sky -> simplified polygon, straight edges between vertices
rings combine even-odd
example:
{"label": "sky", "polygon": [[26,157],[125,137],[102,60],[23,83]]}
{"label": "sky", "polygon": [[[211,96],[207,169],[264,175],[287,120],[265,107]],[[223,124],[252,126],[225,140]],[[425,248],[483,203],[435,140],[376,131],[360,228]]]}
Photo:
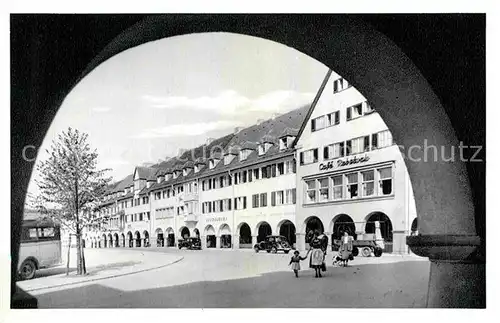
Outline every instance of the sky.
{"label": "sky", "polygon": [[[99,168],[112,168],[110,174],[115,181],[133,173],[135,166],[159,161],[177,155],[181,148],[189,149],[205,143],[208,137],[216,138],[233,132],[235,127],[249,126],[276,113],[283,113],[300,107],[312,101],[328,69],[325,65],[294,49],[275,42],[250,36],[225,33],[204,33],[173,37],[150,42],[125,51],[102,63],[77,84],[64,100],[39,150],[37,161],[47,157],[45,151],[60,132],[72,127],[88,134],[91,147],[96,148],[99,155]],[[34,179],[39,177],[35,169],[28,190],[32,195],[38,192]]]}

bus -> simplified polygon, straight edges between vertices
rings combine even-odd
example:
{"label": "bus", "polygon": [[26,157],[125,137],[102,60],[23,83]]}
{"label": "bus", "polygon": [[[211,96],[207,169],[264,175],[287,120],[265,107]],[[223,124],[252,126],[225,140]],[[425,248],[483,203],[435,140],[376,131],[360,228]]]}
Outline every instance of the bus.
{"label": "bus", "polygon": [[62,250],[60,226],[50,219],[37,219],[33,220],[24,220],[22,225],[21,236],[21,242],[19,252],[19,263],[18,270],[21,280],[27,280],[34,278],[36,271],[40,269],[53,267],[62,264]]}

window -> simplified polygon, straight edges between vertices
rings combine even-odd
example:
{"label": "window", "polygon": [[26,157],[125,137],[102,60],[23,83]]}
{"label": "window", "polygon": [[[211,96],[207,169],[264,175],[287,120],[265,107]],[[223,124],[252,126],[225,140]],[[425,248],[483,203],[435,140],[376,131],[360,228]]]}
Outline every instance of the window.
{"label": "window", "polygon": [[260,173],[260,169],[258,168],[256,169],[254,169],[253,172],[254,173],[253,176],[255,179],[256,180],[260,179],[259,178]]}
{"label": "window", "polygon": [[347,189],[348,195],[347,197],[352,199],[358,197],[358,173],[352,173],[354,174],[350,174],[346,175],[347,179]]}
{"label": "window", "polygon": [[340,122],[340,111],[336,111],[327,115],[327,122],[329,126],[336,125],[338,125]]}
{"label": "window", "polygon": [[379,185],[380,189],[379,191],[379,195],[388,195],[392,194],[392,167],[386,167],[388,168],[383,168],[378,170],[379,172]]}
{"label": "window", "polygon": [[343,177],[341,174],[340,176],[336,176],[332,178],[333,186],[333,198],[334,200],[338,200],[343,198]]}
{"label": "window", "polygon": [[247,181],[247,171],[243,171],[241,174],[242,178],[242,183],[246,183]]}
{"label": "window", "polygon": [[280,205],[284,204],[284,191],[277,191],[276,194],[276,205]]}
{"label": "window", "polygon": [[365,114],[367,114],[371,113],[375,111],[368,102],[365,102]]}
{"label": "window", "polygon": [[318,158],[318,148],[314,148],[316,149],[313,149],[306,151],[300,153],[300,164],[303,165],[309,164],[317,162]]}
{"label": "window", "polygon": [[306,189],[307,187],[306,196],[306,202],[309,203],[315,203],[316,201],[316,180],[309,180],[311,181],[306,181]]}
{"label": "window", "polygon": [[285,199],[284,203],[287,204],[295,204],[296,202],[296,190],[295,188],[293,189],[287,189],[285,192]]}
{"label": "window", "polygon": [[55,235],[55,229],[52,227],[47,227],[45,228],[37,228],[38,234],[38,239],[46,239],[53,238]]}
{"label": "window", "polygon": [[289,148],[288,139],[290,137],[284,137],[280,139],[280,150],[283,150]]}
{"label": "window", "polygon": [[[263,180],[265,178],[270,178],[270,172],[269,173],[268,175],[268,171],[268,166],[265,166],[261,168],[262,176]],[[270,168],[269,170],[270,171]]]}
{"label": "window", "polygon": [[288,160],[284,162],[284,170],[285,174],[288,174],[295,173],[295,160]]}
{"label": "window", "polygon": [[372,149],[382,148],[387,147],[392,145],[393,143],[392,135],[389,130],[386,130],[372,135]]}
{"label": "window", "polygon": [[267,205],[267,193],[261,193],[260,196],[260,206],[262,207],[266,207]]}
{"label": "window", "polygon": [[328,178],[324,178],[319,180],[319,201],[321,202],[328,201],[329,199],[329,182]]}
{"label": "window", "polygon": [[363,184],[362,182],[363,188],[363,196],[370,196],[374,195],[374,172],[375,171],[371,170],[370,171],[366,171],[361,173],[362,174]]}
{"label": "window", "polygon": [[263,144],[262,144],[258,146],[258,152],[259,156],[262,155],[264,155],[266,151],[265,152],[265,148]]}
{"label": "window", "polygon": [[325,116],[321,116],[311,120],[311,130],[312,132],[323,129],[326,126],[325,121],[326,120]]}
{"label": "window", "polygon": [[285,163],[281,162],[282,163],[276,164],[277,175],[279,175],[277,176],[285,174]]}
{"label": "window", "polygon": [[244,149],[240,151],[240,160],[246,160],[250,154],[251,152],[251,150],[249,149]]}
{"label": "window", "polygon": [[348,141],[350,146],[350,155],[357,154],[365,151],[364,147],[365,141],[364,142],[364,137],[359,137]]}
{"label": "window", "polygon": [[255,208],[259,207],[259,194],[256,194],[252,195],[252,207]]}
{"label": "window", "polygon": [[332,144],[328,146],[324,147],[324,160],[332,159],[342,157],[344,157],[344,142],[340,142],[338,143]]}
{"label": "window", "polygon": [[341,78],[342,79],[335,80],[333,83],[333,93],[336,93],[346,89],[350,87],[351,86],[345,79]]}

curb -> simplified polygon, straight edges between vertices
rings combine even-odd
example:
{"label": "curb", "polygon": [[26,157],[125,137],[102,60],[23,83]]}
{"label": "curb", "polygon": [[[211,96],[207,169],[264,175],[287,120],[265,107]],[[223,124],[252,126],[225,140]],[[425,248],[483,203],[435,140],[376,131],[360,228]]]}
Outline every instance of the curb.
{"label": "curb", "polygon": [[121,274],[117,274],[109,276],[90,279],[88,280],[77,281],[59,284],[45,287],[41,287],[29,289],[27,288],[23,288],[24,291],[29,292],[55,288],[59,287],[79,284],[83,283],[92,282],[108,279],[127,276],[140,273],[158,269],[170,266],[179,262],[185,258],[181,256],[177,259],[169,263],[154,267],[142,269],[137,271]]}

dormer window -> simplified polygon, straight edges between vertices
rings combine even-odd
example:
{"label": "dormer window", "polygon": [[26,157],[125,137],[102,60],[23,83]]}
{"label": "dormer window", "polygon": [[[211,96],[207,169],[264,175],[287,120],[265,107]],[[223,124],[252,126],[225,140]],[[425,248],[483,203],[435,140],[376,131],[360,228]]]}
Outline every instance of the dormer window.
{"label": "dormer window", "polygon": [[201,170],[200,169],[199,165],[195,165],[194,170],[195,173],[197,173]]}
{"label": "dormer window", "polygon": [[240,161],[246,160],[249,156],[251,154],[252,150],[248,149],[244,149],[240,151],[240,158],[239,156]]}
{"label": "dormer window", "polygon": [[172,179],[173,175],[171,172],[167,173],[165,176],[165,180],[167,181]]}
{"label": "dormer window", "polygon": [[224,165],[227,165],[231,163],[235,156],[232,154],[228,154],[224,156]]}
{"label": "dormer window", "polygon": [[216,166],[220,160],[218,159],[211,159],[209,162],[209,169],[212,169],[216,167]]}
{"label": "dormer window", "polygon": [[260,144],[258,147],[258,152],[259,156],[262,155],[264,155],[266,151],[265,149],[265,145],[264,147],[265,144]]}
{"label": "dormer window", "polygon": [[175,179],[179,177],[180,173],[180,171],[174,171],[173,174],[173,178]]}
{"label": "dormer window", "polygon": [[280,150],[283,150],[288,148],[288,138],[290,137],[282,137],[284,138],[280,138]]}
{"label": "dormer window", "polygon": [[157,177],[157,183],[160,183],[164,181],[165,177],[164,175],[160,175],[158,176]]}

